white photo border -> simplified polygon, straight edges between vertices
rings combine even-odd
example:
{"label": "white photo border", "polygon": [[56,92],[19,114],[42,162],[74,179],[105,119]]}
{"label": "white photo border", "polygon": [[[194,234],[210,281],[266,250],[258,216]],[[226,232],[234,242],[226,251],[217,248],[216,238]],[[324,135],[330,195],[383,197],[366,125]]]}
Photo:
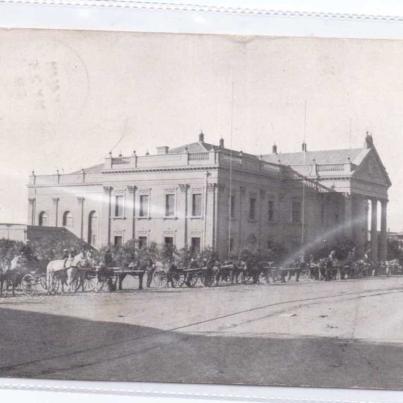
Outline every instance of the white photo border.
{"label": "white photo border", "polygon": [[[337,12],[278,10],[265,7],[223,6],[221,1],[206,0],[209,4],[203,6],[203,0],[196,2],[171,2],[115,0],[0,0],[0,28],[68,29],[179,33],[198,33],[244,35],[385,39],[403,39],[403,15],[383,15]],[[70,402],[73,394],[76,402],[87,402],[90,398],[93,403],[102,403],[112,401],[116,403],[133,402],[168,403],[176,401],[203,401],[216,402],[229,401],[252,402],[391,403],[403,403],[403,393],[394,391],[296,388],[240,386],[97,382],[13,379],[2,378],[0,382],[0,401],[9,402],[56,402]],[[295,1],[301,8],[304,1]]]}

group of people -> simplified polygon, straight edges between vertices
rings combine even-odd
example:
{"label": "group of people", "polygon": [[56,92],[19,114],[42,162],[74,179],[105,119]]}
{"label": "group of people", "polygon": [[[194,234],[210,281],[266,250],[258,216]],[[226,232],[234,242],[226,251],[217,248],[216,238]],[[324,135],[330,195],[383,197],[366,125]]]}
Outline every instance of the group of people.
{"label": "group of people", "polygon": [[299,281],[300,274],[304,271],[308,272],[310,278],[317,280],[327,280],[327,281],[338,278],[341,279],[353,278],[376,274],[376,265],[374,265],[369,256],[369,251],[364,252],[361,258],[359,258],[356,249],[352,248],[347,254],[346,258],[339,258],[335,249],[331,250],[328,256],[317,259],[311,254],[307,260],[304,254],[302,254],[295,258],[294,262],[290,265],[293,269],[289,271],[289,279],[294,273],[297,281]]}
{"label": "group of people", "polygon": [[[297,254],[295,257],[278,264],[253,254],[245,254],[225,260],[221,259],[214,253],[180,255],[174,253],[161,257],[135,250],[124,259],[123,263],[119,256],[114,255],[115,251],[108,248],[100,253],[89,249],[65,249],[59,259],[61,264],[60,269],[79,268],[95,269],[107,276],[114,277],[113,268],[125,271],[115,278],[115,286],[120,288],[126,275],[136,273],[141,281],[141,289],[144,275],[146,288],[151,287],[155,273],[166,272],[167,284],[173,285],[173,276],[182,271],[203,270],[208,281],[205,285],[217,285],[222,280],[233,283],[249,281],[259,284],[263,272],[266,277],[266,282],[277,281],[285,283],[293,278],[298,282],[302,273],[306,273],[310,279],[325,280],[356,278],[379,273],[378,268],[386,267],[388,262],[375,265],[371,262],[369,250],[359,257],[354,247],[342,259],[335,249],[331,250],[327,257],[315,258],[312,254],[308,256],[304,253]],[[0,280],[10,278],[11,272],[4,276],[7,271],[17,271],[22,267],[27,266],[27,262],[38,262],[29,246],[24,248],[11,258],[0,257]],[[400,267],[398,261],[395,265]]]}
{"label": "group of people", "polygon": [[[270,266],[274,268],[279,268],[280,281],[285,282],[294,278],[298,283],[301,273],[306,272],[310,278],[318,280],[330,280],[338,278],[342,279],[360,277],[365,275],[376,274],[375,266],[369,257],[370,253],[366,250],[360,257],[354,247],[348,251],[346,258],[340,258],[336,250],[331,250],[327,257],[315,258],[312,253],[308,256],[304,253],[297,254],[294,259],[277,264],[274,262],[263,259],[258,256],[250,254],[228,259],[220,259],[216,253],[212,253],[208,256],[200,253],[186,256],[181,256],[173,254],[171,256],[159,259],[151,256],[143,257],[135,257],[126,265],[130,269],[134,269],[144,268],[147,275],[147,287],[150,287],[154,273],[159,271],[166,270],[170,272],[183,268],[191,269],[206,268],[216,272],[223,267],[236,266],[239,272],[251,271],[258,273],[261,268]],[[101,264],[105,267],[110,267],[114,265],[113,257],[110,250],[106,250],[101,259]],[[257,282],[258,278],[253,279]]]}

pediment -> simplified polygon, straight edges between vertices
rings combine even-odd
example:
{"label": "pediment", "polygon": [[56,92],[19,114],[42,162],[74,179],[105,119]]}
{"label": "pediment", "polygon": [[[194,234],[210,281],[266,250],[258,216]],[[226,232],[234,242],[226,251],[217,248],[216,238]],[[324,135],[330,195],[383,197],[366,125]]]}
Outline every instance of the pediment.
{"label": "pediment", "polygon": [[378,154],[374,148],[367,155],[360,164],[355,170],[353,177],[355,179],[363,180],[367,182],[372,182],[378,185],[382,185],[388,188],[391,184],[389,177],[380,159]]}

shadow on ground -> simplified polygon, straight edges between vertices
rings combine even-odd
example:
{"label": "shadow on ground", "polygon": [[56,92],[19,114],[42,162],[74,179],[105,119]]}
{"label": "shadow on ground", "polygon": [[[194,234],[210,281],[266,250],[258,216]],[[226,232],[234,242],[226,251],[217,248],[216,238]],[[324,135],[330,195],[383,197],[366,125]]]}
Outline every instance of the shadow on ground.
{"label": "shadow on ground", "polygon": [[341,339],[323,338],[273,338],[235,337],[196,335],[126,324],[86,320],[68,317],[8,309],[0,309],[0,376],[58,379],[204,383],[265,385],[280,386],[345,387],[403,389],[403,346],[387,344],[355,342]]}

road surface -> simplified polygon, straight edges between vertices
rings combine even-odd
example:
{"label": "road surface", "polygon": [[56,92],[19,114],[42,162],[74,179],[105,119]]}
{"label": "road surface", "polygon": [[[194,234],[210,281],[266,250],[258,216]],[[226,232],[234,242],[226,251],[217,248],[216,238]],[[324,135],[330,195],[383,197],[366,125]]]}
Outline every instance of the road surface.
{"label": "road surface", "polygon": [[243,285],[207,288],[198,288],[131,290],[115,293],[87,293],[61,296],[9,297],[0,300],[0,376],[63,379],[237,384],[284,386],[345,387],[403,389],[403,277],[385,277],[327,282],[291,282],[284,285]]}

